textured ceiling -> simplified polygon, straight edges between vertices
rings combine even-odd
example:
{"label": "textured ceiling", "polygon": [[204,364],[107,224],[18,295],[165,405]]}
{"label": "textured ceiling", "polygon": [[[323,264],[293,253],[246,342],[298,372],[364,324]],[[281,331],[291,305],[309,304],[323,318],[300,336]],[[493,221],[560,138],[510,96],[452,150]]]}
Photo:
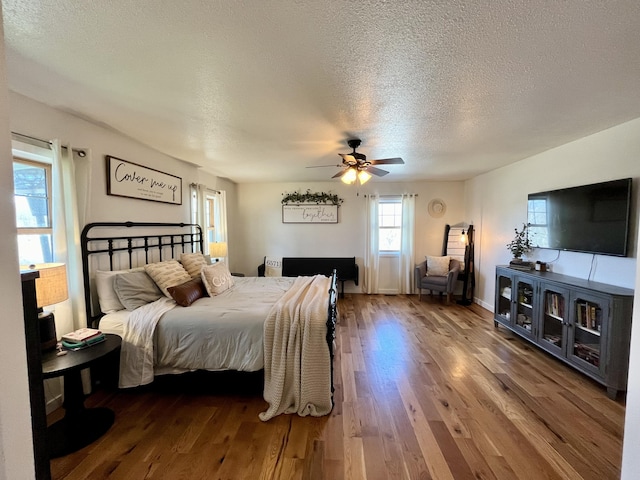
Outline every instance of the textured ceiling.
{"label": "textured ceiling", "polygon": [[82,2],[75,0],[2,0],[9,85],[14,91],[121,132],[171,156],[203,166],[209,172],[238,182],[327,180],[340,169],[304,167],[339,164],[338,152],[350,152],[345,139],[358,136],[363,142],[359,150],[371,159],[402,156],[407,164],[387,167],[386,181],[465,179],[640,116],[640,2],[636,0],[479,0],[475,1],[379,0],[234,0],[129,0]]}

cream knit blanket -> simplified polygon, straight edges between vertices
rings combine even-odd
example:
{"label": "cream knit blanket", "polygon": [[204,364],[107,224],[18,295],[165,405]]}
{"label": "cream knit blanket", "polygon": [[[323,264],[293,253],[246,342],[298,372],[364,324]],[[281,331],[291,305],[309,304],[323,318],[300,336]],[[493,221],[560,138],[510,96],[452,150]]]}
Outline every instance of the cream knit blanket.
{"label": "cream knit blanket", "polygon": [[330,287],[330,279],[320,275],[312,277],[298,277],[292,286],[272,308],[264,325],[264,398],[269,404],[267,411],[260,413],[259,417],[262,421],[266,421],[282,413],[296,413],[301,416],[322,416],[330,413],[332,406],[331,377],[331,360],[326,339],[327,325],[328,292]]}

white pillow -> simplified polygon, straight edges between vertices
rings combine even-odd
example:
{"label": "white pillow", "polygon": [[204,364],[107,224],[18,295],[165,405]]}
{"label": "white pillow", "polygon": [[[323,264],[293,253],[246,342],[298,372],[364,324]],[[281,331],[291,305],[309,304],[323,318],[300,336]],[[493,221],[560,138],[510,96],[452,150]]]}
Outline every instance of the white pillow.
{"label": "white pillow", "polygon": [[449,267],[450,263],[450,256],[426,256],[427,264],[427,276],[447,276],[450,269]]}
{"label": "white pillow", "polygon": [[212,297],[221,293],[228,289],[234,285],[234,281],[225,262],[220,261],[202,268],[201,275],[202,280],[209,295]]}
{"label": "white pillow", "polygon": [[195,253],[182,253],[180,257],[180,261],[185,269],[189,274],[193,278],[199,277],[202,267],[208,264],[203,254],[199,252]]}
{"label": "white pillow", "polygon": [[120,301],[114,289],[114,280],[116,275],[130,272],[143,271],[144,267],[141,267],[128,270],[107,271],[97,270],[94,277],[97,294],[101,312],[106,314],[111,313],[125,309],[125,308]]}
{"label": "white pillow", "polygon": [[282,258],[270,257],[265,257],[265,277],[282,277]]}
{"label": "white pillow", "polygon": [[191,280],[191,277],[180,263],[175,260],[169,260],[145,265],[144,269],[164,294],[167,298],[172,298],[170,294],[167,290],[168,287],[179,285]]}

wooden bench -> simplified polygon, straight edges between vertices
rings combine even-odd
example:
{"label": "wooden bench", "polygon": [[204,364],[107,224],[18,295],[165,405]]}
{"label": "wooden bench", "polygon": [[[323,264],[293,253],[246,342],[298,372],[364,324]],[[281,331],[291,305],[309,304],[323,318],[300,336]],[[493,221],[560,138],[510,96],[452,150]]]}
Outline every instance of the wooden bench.
{"label": "wooden bench", "polygon": [[[341,297],[344,297],[344,282],[352,280],[357,287],[359,283],[359,268],[354,257],[282,257],[282,276],[289,277],[320,275],[331,276],[334,269],[337,271],[337,279],[341,284]],[[258,265],[258,276],[265,276],[265,264]]]}

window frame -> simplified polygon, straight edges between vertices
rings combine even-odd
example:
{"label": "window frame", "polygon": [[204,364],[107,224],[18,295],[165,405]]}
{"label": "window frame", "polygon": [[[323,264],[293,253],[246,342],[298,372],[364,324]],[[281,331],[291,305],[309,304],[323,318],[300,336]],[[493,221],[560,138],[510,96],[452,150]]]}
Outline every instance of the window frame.
{"label": "window frame", "polygon": [[[46,234],[53,235],[52,201],[52,164],[30,160],[14,156],[12,162],[41,168],[45,170],[46,186],[47,211],[48,227],[20,227],[16,225],[18,235],[41,235]],[[14,199],[16,194],[14,185]]]}
{"label": "window frame", "polygon": [[[380,241],[378,241],[378,255],[394,256],[400,254],[402,247],[402,196],[393,196],[386,196],[378,198],[378,239],[382,238],[381,232],[384,230],[395,230],[399,232],[400,243],[398,249],[389,250],[381,248]],[[384,204],[393,204],[399,206],[399,214],[394,213],[394,220],[398,219],[400,224],[392,226],[383,226],[381,221],[382,211],[381,206]]]}
{"label": "window frame", "polygon": [[[19,227],[16,219],[16,229],[18,244],[20,246],[20,237],[48,235],[50,237],[51,249],[51,255],[54,251],[53,236],[53,202],[52,179],[52,173],[53,169],[51,163],[28,159],[13,154],[12,158],[13,164],[17,163],[23,165],[31,166],[43,169],[45,173],[46,185],[46,199],[48,227]],[[14,196],[14,205],[17,194],[14,184],[13,192]]]}

